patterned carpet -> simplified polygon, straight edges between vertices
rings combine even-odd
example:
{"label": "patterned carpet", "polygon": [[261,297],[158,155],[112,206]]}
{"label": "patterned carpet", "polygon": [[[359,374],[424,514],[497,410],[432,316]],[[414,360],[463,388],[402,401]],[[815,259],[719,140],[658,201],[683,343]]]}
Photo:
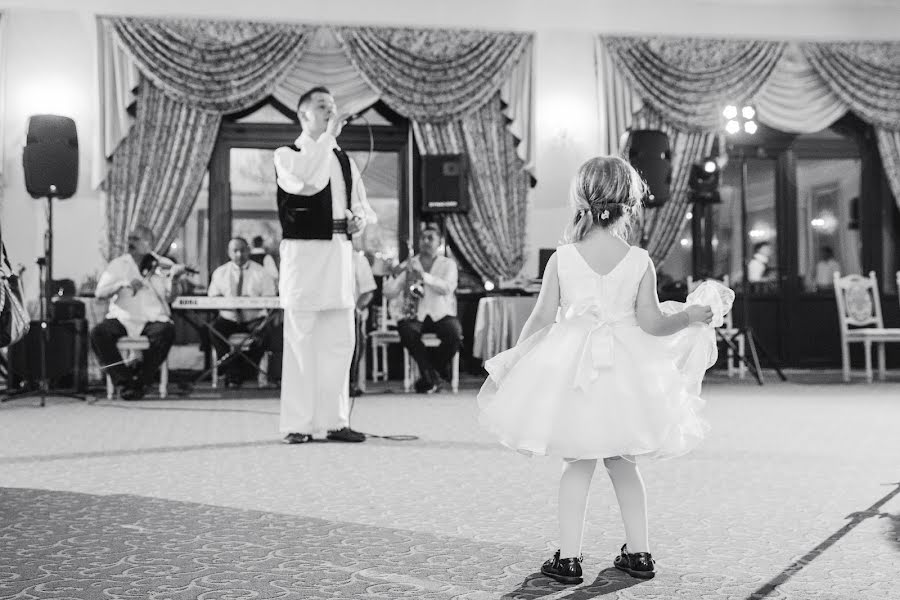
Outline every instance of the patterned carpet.
{"label": "patterned carpet", "polygon": [[556,548],[556,483],[560,465],[551,459],[527,459],[497,446],[475,425],[474,392],[433,396],[370,394],[356,402],[353,427],[376,435],[411,434],[419,438],[409,441],[373,438],[363,444],[320,443],[286,447],[277,439],[277,399],[196,394],[188,399],[82,403],[58,399],[41,408],[26,400],[0,406],[0,599],[205,599],[331,598],[514,599],[663,598],[894,599],[900,563],[900,435],[900,387],[895,376],[892,383],[840,385],[797,377],[794,383],[759,386],[714,380],[706,387],[711,437],[689,457],[642,465],[649,492],[651,540],[660,575],[641,582],[610,568],[623,535],[614,497],[602,468],[594,478],[585,535],[585,584],[568,588],[538,575],[539,564]]}

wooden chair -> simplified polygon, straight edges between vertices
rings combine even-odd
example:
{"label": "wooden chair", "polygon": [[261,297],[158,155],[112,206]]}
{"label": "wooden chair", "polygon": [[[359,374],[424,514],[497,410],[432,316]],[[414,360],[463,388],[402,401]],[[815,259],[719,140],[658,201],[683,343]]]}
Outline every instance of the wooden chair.
{"label": "wooden chair", "polygon": [[867,382],[873,382],[871,350],[873,344],[878,344],[879,378],[884,379],[886,372],[884,343],[900,342],[900,328],[885,328],[884,326],[876,277],[874,271],[870,271],[868,278],[855,274],[840,277],[840,273],[834,273],[834,289],[837,303],[841,340],[843,378],[845,382],[850,382],[850,366],[849,343],[862,343],[864,348]]}
{"label": "wooden chair", "polygon": [[[233,348],[245,352],[249,349],[252,341],[249,333],[237,333],[228,337],[228,343]],[[260,361],[257,379],[257,383],[259,387],[265,387],[268,383],[268,368],[271,352],[267,350],[263,354]],[[212,364],[211,379],[212,388],[217,388],[219,376],[218,369],[218,362],[219,358],[215,346],[211,345],[211,360]]]}
{"label": "wooden chair", "polygon": [[[124,363],[128,365],[133,363],[140,357],[140,353],[150,347],[149,339],[145,336],[137,336],[133,337],[125,336],[118,340],[116,345],[123,358]],[[160,365],[160,377],[159,390],[160,398],[166,398],[167,394],[168,374],[167,360]],[[112,399],[115,394],[115,387],[110,376],[107,373],[106,377],[107,399]]]}
{"label": "wooden chair", "polygon": [[[727,372],[728,376],[732,377],[736,371],[740,379],[744,379],[746,374],[746,367],[745,362],[739,358],[745,356],[745,337],[733,324],[733,316],[731,310],[724,317],[723,325],[717,328],[721,335],[733,340],[738,349],[738,355],[735,355],[730,346],[727,346],[726,360]],[[693,292],[702,282],[702,280],[697,281],[693,280],[692,276],[688,276],[687,281],[688,293]],[[730,279],[727,274],[722,277],[721,283],[730,289]]]}

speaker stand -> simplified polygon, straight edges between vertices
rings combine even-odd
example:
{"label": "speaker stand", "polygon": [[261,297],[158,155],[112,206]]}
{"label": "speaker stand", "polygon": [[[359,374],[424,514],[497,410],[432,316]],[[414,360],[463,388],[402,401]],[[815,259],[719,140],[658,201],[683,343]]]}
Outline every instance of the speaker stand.
{"label": "speaker stand", "polygon": [[51,388],[49,379],[47,375],[47,362],[46,349],[49,339],[49,327],[48,318],[50,298],[48,293],[52,285],[52,253],[53,245],[52,196],[47,196],[47,227],[45,235],[45,255],[37,260],[40,272],[40,280],[39,293],[40,319],[39,324],[41,331],[39,338],[40,376],[37,390],[31,390],[14,394],[8,394],[0,399],[0,403],[24,398],[39,397],[41,407],[45,407],[47,396],[77,399],[83,401],[87,401],[89,397],[73,393],[58,391]]}

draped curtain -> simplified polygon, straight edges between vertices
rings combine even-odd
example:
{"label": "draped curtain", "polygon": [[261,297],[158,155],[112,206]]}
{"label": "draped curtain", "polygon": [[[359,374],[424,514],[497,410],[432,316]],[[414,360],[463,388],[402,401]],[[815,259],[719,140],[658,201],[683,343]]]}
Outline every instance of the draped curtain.
{"label": "draped curtain", "polygon": [[112,42],[131,59],[142,77],[137,91],[138,105],[134,126],[113,153],[112,165],[104,186],[107,193],[107,258],[124,252],[127,232],[137,224],[149,224],[156,234],[156,249],[160,251],[168,247],[191,207],[201,184],[215,141],[222,115],[245,108],[266,97],[303,52],[307,34],[306,27],[240,22],[144,19],[107,17],[101,19],[112,33]]}
{"label": "draped curtain", "polygon": [[[880,154],[895,197],[900,207],[900,44],[893,42],[796,43],[757,41],[598,37],[596,48],[601,123],[607,123],[606,143],[614,153],[613,135],[632,126],[660,129],[669,134],[673,161],[672,200],[661,208],[648,211],[645,231],[654,260],[663,260],[674,246],[688,208],[686,201],[686,177],[691,163],[709,153],[720,125],[719,110],[727,103],[753,102],[760,122],[780,130],[805,134],[826,128],[850,109],[875,126]],[[636,110],[635,95],[645,106]]]}
{"label": "draped curtain", "polygon": [[[513,85],[530,86],[530,76],[522,72],[522,60],[529,68],[532,39],[531,34],[453,30],[418,30],[397,28],[342,27],[335,30],[349,58],[387,105],[412,121],[417,142],[422,153],[460,152],[468,155],[470,167],[469,186],[472,208],[469,213],[452,215],[447,218],[448,232],[481,278],[495,280],[514,277],[524,265],[525,215],[527,208],[528,159],[519,154],[522,140],[511,133],[510,115],[530,108],[530,94],[516,95],[517,103],[503,102],[503,94],[510,94]],[[523,136],[530,134],[526,127],[511,129]]]}
{"label": "draped curtain", "polygon": [[527,213],[525,200],[529,181],[529,177],[514,149],[514,135],[506,130],[499,92],[483,107],[462,119],[439,123],[414,123],[416,136],[428,154],[463,153],[478,159],[471,161],[468,191],[470,197],[479,199],[472,203],[468,214],[449,214],[446,221],[448,231],[470,263],[484,278],[496,280],[500,277],[512,277],[520,271],[525,260],[524,244]]}
{"label": "draped curtain", "polygon": [[[515,276],[523,265],[526,192],[533,164],[531,52],[533,39],[530,34],[431,30],[280,26],[254,23],[104,18],[100,19],[101,75],[104,110],[104,152],[114,160],[105,184],[108,193],[108,257],[121,252],[126,231],[137,222],[154,223],[159,250],[167,246],[190,209],[203,177],[222,115],[247,107],[269,94],[291,107],[307,88],[321,83],[331,88],[343,108],[356,113],[382,98],[390,107],[411,120],[421,152],[466,152],[472,165],[469,189],[474,209],[467,215],[448,216],[449,233],[481,277],[493,279]],[[137,121],[133,126],[126,109],[132,104],[139,79]],[[176,162],[185,172],[170,177]]]}
{"label": "draped curtain", "polygon": [[844,42],[840,43],[812,43],[805,46],[806,57],[835,95],[841,99],[850,109],[875,127],[879,150],[895,200],[900,208],[900,42]]}
{"label": "draped curtain", "polygon": [[[644,235],[652,258],[657,262],[663,262],[672,249],[684,224],[689,205],[687,198],[687,182],[691,165],[710,153],[714,143],[722,105],[751,98],[766,81],[782,54],[784,44],[776,42],[738,41],[685,38],[647,38],[603,37],[597,45],[598,82],[613,92],[601,90],[601,105],[606,111],[600,121],[607,124],[607,144],[612,145],[615,126],[620,134],[629,126],[662,130],[669,135],[673,172],[669,202],[657,209],[646,210],[644,216]],[[629,116],[635,104],[635,94],[647,108]]]}

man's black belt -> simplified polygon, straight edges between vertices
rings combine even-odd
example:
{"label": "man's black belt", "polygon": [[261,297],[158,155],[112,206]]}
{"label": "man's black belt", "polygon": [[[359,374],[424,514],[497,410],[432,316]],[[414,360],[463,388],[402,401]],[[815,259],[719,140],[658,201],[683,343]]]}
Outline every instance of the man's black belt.
{"label": "man's black belt", "polygon": [[318,228],[308,227],[303,228],[295,227],[283,227],[283,239],[312,240],[330,240],[334,234],[345,235],[349,236],[347,219],[333,219],[331,222],[331,232],[328,231],[327,225],[323,229],[321,221]]}
{"label": "man's black belt", "polygon": [[348,234],[348,219],[334,219],[332,222],[332,230],[334,234]]}

